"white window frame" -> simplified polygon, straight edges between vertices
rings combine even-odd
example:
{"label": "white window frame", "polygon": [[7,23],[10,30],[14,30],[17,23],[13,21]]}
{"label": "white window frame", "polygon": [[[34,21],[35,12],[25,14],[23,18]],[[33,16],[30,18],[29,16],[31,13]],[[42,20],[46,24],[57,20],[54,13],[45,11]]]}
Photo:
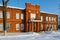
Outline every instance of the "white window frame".
{"label": "white window frame", "polygon": [[16,30],[20,30],[20,24],[16,24]]}
{"label": "white window frame", "polygon": [[21,19],[24,19],[24,14],[21,14]]}
{"label": "white window frame", "polygon": [[46,16],[46,21],[48,21],[48,16]]}
{"label": "white window frame", "polygon": [[10,17],[10,12],[6,12],[8,13],[6,15],[9,20]]}
{"label": "white window frame", "polygon": [[16,19],[20,19],[20,14],[18,13],[16,13]]}
{"label": "white window frame", "polygon": [[41,16],[41,21],[43,21],[43,16]]}
{"label": "white window frame", "polygon": [[51,17],[49,17],[49,21],[51,21]]}
{"label": "white window frame", "polygon": [[30,19],[36,19],[36,14],[35,13],[31,13],[30,15]]}
{"label": "white window frame", "polygon": [[0,18],[3,18],[3,13],[4,12],[0,11]]}

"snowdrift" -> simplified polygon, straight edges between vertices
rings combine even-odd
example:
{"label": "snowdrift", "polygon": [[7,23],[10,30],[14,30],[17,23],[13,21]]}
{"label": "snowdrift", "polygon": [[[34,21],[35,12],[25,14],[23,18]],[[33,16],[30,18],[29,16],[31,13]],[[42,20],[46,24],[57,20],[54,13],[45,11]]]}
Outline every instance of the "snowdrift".
{"label": "snowdrift", "polygon": [[5,36],[0,36],[0,40],[60,40],[60,31],[56,32],[52,31],[54,32],[48,31],[39,33],[33,32],[21,33],[9,33]]}

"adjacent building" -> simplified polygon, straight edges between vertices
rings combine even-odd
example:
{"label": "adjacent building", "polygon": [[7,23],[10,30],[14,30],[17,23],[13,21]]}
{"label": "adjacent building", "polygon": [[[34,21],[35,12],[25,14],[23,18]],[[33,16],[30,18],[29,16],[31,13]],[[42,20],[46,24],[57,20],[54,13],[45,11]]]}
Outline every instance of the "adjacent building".
{"label": "adjacent building", "polygon": [[[20,8],[8,6],[6,9],[7,10],[6,15],[6,22],[7,20],[6,25],[7,23],[6,27],[6,31],[9,32],[34,32],[47,31],[57,31],[58,29],[58,15],[49,13],[47,12],[40,11],[40,6],[38,5],[34,5],[30,3],[26,3],[25,6],[26,4],[26,8]],[[0,6],[0,32],[3,32],[3,13],[2,12],[3,8],[4,7]]]}

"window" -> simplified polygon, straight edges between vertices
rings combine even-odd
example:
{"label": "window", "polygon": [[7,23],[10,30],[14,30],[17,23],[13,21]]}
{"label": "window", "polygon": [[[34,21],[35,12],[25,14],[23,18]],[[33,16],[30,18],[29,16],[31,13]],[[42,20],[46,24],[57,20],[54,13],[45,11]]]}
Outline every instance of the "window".
{"label": "window", "polygon": [[0,13],[0,18],[3,18],[3,14],[1,10]]}
{"label": "window", "polygon": [[21,19],[24,19],[24,14],[21,14]]}
{"label": "window", "polygon": [[46,21],[48,21],[48,16],[46,16]]}
{"label": "window", "polygon": [[7,24],[6,26],[6,30],[9,30],[10,28],[10,24]]}
{"label": "window", "polygon": [[10,19],[10,13],[8,11],[6,15],[8,19],[9,17]]}
{"label": "window", "polygon": [[19,19],[20,16],[19,13],[16,13],[16,19]]}
{"label": "window", "polygon": [[36,19],[36,14],[31,14],[30,17],[32,19]]}
{"label": "window", "polygon": [[41,24],[41,30],[43,30],[43,24]]}
{"label": "window", "polygon": [[50,29],[49,28],[48,24],[46,24],[46,30]]}
{"label": "window", "polygon": [[51,17],[49,17],[49,21],[51,21]]}
{"label": "window", "polygon": [[41,21],[43,21],[43,16],[41,16]]}
{"label": "window", "polygon": [[54,30],[54,25],[52,25],[52,30]]}
{"label": "window", "polygon": [[0,24],[0,31],[4,30],[3,29],[3,24]]}
{"label": "window", "polygon": [[24,24],[21,24],[21,30],[24,30]]}
{"label": "window", "polygon": [[56,18],[54,18],[54,22],[56,22]]}
{"label": "window", "polygon": [[18,24],[16,24],[16,30],[20,30],[20,25]]}
{"label": "window", "polygon": [[53,16],[52,18],[52,23],[53,21]]}

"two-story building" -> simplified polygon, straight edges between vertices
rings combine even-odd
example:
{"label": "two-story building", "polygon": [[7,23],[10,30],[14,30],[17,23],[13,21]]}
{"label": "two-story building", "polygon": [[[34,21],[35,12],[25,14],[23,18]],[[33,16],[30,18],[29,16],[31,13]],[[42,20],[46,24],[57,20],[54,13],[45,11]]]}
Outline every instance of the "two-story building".
{"label": "two-story building", "polygon": [[[58,15],[49,13],[49,12],[40,11],[40,6],[38,5],[34,5],[30,3],[26,3],[25,6],[26,4],[26,8],[21,8],[15,7],[7,6],[6,11],[7,9],[6,14],[6,28],[7,30],[5,31],[10,32],[34,32],[47,31],[57,31],[58,29]],[[1,4],[0,7],[0,32],[3,32],[3,10],[2,12],[3,8]]]}

